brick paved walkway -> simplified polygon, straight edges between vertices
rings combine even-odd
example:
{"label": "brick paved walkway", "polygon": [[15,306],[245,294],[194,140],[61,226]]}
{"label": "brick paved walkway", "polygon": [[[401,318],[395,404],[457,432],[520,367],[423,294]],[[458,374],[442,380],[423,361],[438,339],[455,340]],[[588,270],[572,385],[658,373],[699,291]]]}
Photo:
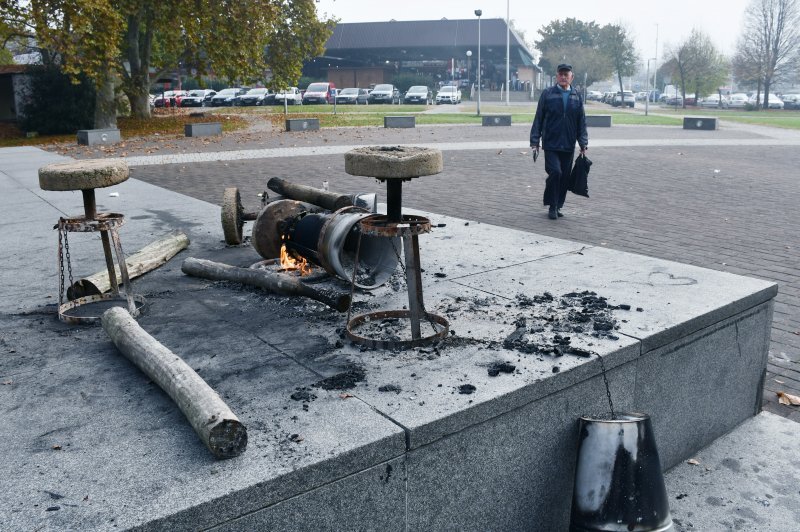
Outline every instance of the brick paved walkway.
{"label": "brick paved walkway", "polygon": [[[590,156],[594,162],[590,183],[591,200],[569,195],[562,220],[549,221],[541,202],[544,174],[542,160],[534,166],[526,148],[528,127],[488,128],[469,126],[419,127],[413,130],[385,130],[381,128],[348,128],[293,134],[274,132],[226,136],[222,141],[165,140],[157,154],[127,149],[132,156],[150,155],[136,160],[131,176],[219,205],[224,187],[239,186],[248,211],[258,210],[257,193],[265,189],[268,178],[275,175],[317,187],[326,179],[331,189],[345,193],[377,191],[383,199],[384,187],[371,179],[349,176],[344,171],[343,146],[399,143],[442,144],[445,162],[444,173],[414,181],[404,188],[405,206],[502,226],[779,282],[764,399],[764,408],[800,422],[800,410],[778,404],[774,393],[780,390],[800,396],[800,243],[798,239],[800,192],[797,183],[798,132],[730,124],[712,132],[689,132],[677,127],[619,127],[590,130]],[[164,153],[199,154],[176,164],[164,164]],[[242,150],[226,161],[210,152]],[[86,149],[71,156],[98,156]],[[103,155],[120,155],[118,150]]]}

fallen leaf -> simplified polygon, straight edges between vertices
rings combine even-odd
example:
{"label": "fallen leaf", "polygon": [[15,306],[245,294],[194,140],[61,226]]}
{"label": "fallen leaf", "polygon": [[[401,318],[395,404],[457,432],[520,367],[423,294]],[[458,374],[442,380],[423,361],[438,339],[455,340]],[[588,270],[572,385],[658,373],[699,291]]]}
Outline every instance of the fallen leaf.
{"label": "fallen leaf", "polygon": [[777,379],[773,379],[774,381],[775,382],[780,384],[784,384],[784,381]]}
{"label": "fallen leaf", "polygon": [[11,380],[7,380],[0,383],[3,385],[10,385],[14,382]]}
{"label": "fallen leaf", "polygon": [[354,396],[351,394],[347,393],[343,393],[338,396],[342,399],[346,399],[351,398]]}
{"label": "fallen leaf", "polygon": [[800,406],[800,396],[791,395],[784,392],[778,392],[776,393],[779,398],[779,402],[780,404],[796,406]]}
{"label": "fallen leaf", "polygon": [[693,459],[687,459],[687,463],[693,465],[698,465],[701,463],[696,459],[691,458]]}
{"label": "fallen leaf", "polygon": [[53,445],[52,448],[54,450],[61,450],[62,448],[62,446],[57,444],[55,445]]}

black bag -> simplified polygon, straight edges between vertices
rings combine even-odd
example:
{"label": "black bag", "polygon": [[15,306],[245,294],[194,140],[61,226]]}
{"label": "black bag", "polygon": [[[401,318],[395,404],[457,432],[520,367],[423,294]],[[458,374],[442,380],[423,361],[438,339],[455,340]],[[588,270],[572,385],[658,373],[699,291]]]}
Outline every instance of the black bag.
{"label": "black bag", "polygon": [[588,190],[588,176],[592,162],[586,155],[579,155],[574,164],[570,177],[570,184],[568,190],[580,196],[589,197]]}

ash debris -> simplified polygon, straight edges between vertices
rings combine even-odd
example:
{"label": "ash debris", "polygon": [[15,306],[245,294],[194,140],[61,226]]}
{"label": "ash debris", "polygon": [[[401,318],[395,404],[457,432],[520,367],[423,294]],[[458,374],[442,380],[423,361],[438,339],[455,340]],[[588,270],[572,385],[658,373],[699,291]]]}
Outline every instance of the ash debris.
{"label": "ash debris", "polygon": [[572,346],[572,335],[589,335],[599,339],[617,340],[619,337],[614,333],[618,328],[617,321],[612,314],[613,309],[630,310],[631,306],[626,304],[616,305],[609,304],[607,299],[592,291],[569,292],[557,298],[548,292],[532,297],[520,294],[516,298],[517,307],[526,311],[533,310],[533,315],[528,312],[518,314],[515,323],[516,329],[503,340],[503,347],[529,354],[543,354],[558,357],[568,354],[583,357],[590,357],[596,353]]}
{"label": "ash debris", "polygon": [[500,361],[491,363],[487,369],[489,377],[495,377],[502,373],[512,374],[516,370],[516,366],[507,362]]}

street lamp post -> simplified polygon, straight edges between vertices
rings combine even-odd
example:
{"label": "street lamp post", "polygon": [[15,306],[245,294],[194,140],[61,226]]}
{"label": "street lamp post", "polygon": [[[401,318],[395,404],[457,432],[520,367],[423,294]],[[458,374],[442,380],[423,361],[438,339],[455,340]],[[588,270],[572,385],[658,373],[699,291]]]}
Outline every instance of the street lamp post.
{"label": "street lamp post", "polygon": [[507,12],[506,25],[507,29],[506,36],[506,94],[506,105],[509,105],[510,98],[510,28],[510,0],[507,0]]}
{"label": "street lamp post", "polygon": [[649,107],[650,93],[650,80],[649,76],[650,66],[650,62],[657,60],[654,58],[648,58],[647,61],[646,85],[645,112],[645,116],[648,116]]}
{"label": "street lamp post", "polygon": [[[467,63],[467,81],[468,87],[471,87],[470,80],[470,71],[469,73],[472,53],[470,49],[466,51]],[[471,98],[471,90],[470,92],[470,100]]]}
{"label": "street lamp post", "polygon": [[477,83],[478,87],[477,98],[477,115],[481,116],[480,115],[481,89],[481,31],[480,18],[482,14],[482,10],[478,9],[473,12],[478,18],[478,44],[477,67]]}

